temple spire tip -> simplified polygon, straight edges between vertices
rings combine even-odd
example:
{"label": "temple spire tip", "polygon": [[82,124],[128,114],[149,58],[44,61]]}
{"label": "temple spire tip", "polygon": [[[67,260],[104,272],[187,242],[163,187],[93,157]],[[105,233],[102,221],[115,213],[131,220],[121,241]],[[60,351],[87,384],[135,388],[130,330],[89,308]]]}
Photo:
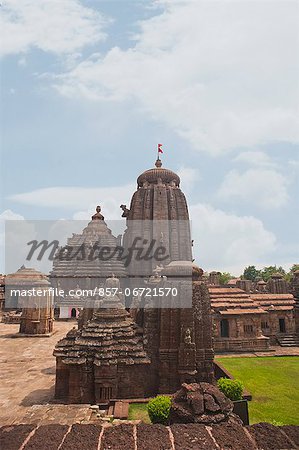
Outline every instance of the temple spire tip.
{"label": "temple spire tip", "polygon": [[162,162],[159,157],[158,157],[155,163],[155,165],[158,169],[159,168],[162,166]]}

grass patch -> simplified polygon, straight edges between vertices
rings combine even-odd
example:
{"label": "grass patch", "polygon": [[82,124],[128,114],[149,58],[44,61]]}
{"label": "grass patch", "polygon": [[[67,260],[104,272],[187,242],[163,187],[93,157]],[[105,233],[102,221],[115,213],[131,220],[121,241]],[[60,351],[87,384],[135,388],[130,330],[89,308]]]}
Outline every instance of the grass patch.
{"label": "grass patch", "polygon": [[248,403],[249,407],[250,423],[255,423],[264,421],[276,424],[299,424],[299,392],[298,388],[299,370],[299,357],[227,357],[223,358],[216,358],[233,376],[243,382],[244,386],[252,395],[252,401]]}
{"label": "grass patch", "polygon": [[131,403],[129,407],[128,419],[131,420],[141,420],[145,423],[151,424],[149,423],[151,423],[147,410],[147,403]]}

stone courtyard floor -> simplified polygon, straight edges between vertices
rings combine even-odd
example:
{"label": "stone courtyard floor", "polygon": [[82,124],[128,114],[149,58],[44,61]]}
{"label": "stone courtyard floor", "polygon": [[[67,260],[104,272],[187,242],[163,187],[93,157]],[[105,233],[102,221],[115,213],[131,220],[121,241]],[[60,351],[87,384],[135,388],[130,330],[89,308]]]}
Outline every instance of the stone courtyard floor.
{"label": "stone courtyard floor", "polygon": [[10,337],[18,331],[19,325],[0,323],[0,425],[19,423],[50,423],[62,421],[61,423],[73,423],[77,421],[81,421],[90,416],[90,409],[85,405],[50,405],[49,402],[53,401],[54,395],[55,371],[55,359],[52,354],[56,342],[64,336],[76,324],[72,322],[55,322],[55,332],[51,337],[39,338],[24,337],[18,338]]}

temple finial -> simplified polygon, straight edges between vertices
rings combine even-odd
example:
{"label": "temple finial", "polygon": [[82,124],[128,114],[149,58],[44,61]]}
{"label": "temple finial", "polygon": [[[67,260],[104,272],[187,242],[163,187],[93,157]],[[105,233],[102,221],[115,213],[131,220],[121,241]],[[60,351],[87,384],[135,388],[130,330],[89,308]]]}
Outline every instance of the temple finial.
{"label": "temple finial", "polygon": [[98,206],[96,208],[96,213],[92,216],[92,220],[104,220],[104,216],[101,213],[101,208],[102,207]]}
{"label": "temple finial", "polygon": [[161,162],[160,158],[158,158],[155,163],[155,165],[158,169],[159,168],[162,166],[162,160]]}

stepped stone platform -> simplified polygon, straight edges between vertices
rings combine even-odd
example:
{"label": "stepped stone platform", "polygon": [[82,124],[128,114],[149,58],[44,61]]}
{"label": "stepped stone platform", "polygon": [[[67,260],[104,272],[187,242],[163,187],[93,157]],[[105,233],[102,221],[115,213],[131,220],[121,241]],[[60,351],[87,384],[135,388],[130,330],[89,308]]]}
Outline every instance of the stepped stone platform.
{"label": "stepped stone platform", "polygon": [[125,423],[118,425],[102,425],[93,423],[81,424],[76,423],[70,426],[61,424],[53,424],[38,426],[31,424],[24,424],[9,426],[5,426],[0,429],[0,448],[7,450],[71,450],[75,449],[82,450],[150,450],[199,450],[217,450],[221,449],[246,450],[268,450],[295,449],[299,448],[299,426],[286,426],[278,427],[265,423],[256,424],[246,428],[238,424],[217,424],[210,427],[199,424],[176,424],[169,426]]}
{"label": "stepped stone platform", "polygon": [[293,333],[287,333],[279,335],[276,338],[278,342],[281,347],[299,347],[299,334]]}

